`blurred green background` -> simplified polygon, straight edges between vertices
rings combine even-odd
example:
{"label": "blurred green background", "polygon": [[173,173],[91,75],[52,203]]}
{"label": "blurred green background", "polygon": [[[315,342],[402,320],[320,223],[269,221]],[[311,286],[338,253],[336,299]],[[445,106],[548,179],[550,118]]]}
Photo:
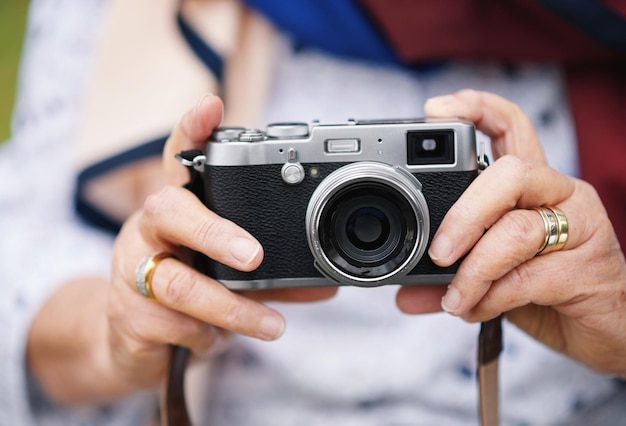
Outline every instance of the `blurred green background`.
{"label": "blurred green background", "polygon": [[28,4],[28,0],[0,0],[0,141],[7,139],[10,133],[9,124],[15,96],[17,72],[25,27]]}

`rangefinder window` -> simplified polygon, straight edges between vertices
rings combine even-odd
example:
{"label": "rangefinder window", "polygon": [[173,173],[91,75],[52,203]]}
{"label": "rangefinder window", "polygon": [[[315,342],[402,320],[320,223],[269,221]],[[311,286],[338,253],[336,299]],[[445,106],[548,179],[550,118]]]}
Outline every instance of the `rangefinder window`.
{"label": "rangefinder window", "polygon": [[451,130],[443,130],[441,131],[411,131],[407,132],[407,165],[455,164],[454,143],[454,132]]}

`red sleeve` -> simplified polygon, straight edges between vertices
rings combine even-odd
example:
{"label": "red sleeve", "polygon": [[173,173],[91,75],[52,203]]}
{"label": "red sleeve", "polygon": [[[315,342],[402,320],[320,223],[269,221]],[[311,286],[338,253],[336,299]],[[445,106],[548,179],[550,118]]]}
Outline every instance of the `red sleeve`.
{"label": "red sleeve", "polygon": [[566,75],[566,79],[571,111],[575,125],[579,148],[579,154],[582,178],[591,183],[597,190],[608,212],[623,249],[626,249],[626,65],[607,67],[570,67]]}
{"label": "red sleeve", "polygon": [[[402,60],[410,63],[422,60],[469,59],[485,59],[575,62],[595,61],[616,57],[617,53],[596,42],[580,29],[534,0],[359,0],[364,10]],[[625,1],[609,0],[602,4],[626,15]]]}

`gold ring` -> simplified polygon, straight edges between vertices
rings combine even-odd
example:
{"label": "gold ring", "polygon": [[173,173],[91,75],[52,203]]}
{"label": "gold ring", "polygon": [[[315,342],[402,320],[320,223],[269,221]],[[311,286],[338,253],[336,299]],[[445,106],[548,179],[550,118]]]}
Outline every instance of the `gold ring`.
{"label": "gold ring", "polygon": [[166,258],[173,257],[170,253],[162,252],[151,256],[146,257],[137,265],[135,276],[135,280],[137,288],[142,295],[147,298],[156,300],[152,290],[152,285],[151,280],[155,269],[160,261]]}
{"label": "gold ring", "polygon": [[553,207],[542,207],[534,209],[541,215],[544,223],[545,237],[536,254],[539,255],[561,250],[565,245],[567,241],[569,228],[567,219],[565,215],[560,209]]}

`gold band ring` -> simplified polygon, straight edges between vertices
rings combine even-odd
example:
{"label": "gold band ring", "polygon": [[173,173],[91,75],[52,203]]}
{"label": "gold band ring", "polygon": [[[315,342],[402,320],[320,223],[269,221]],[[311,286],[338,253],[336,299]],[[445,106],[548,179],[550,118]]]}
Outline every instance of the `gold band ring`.
{"label": "gold band ring", "polygon": [[553,207],[542,207],[534,209],[541,215],[544,223],[545,237],[536,254],[539,255],[561,250],[565,245],[567,241],[569,228],[567,219],[565,215],[560,209]]}
{"label": "gold band ring", "polygon": [[166,258],[175,257],[169,253],[162,252],[151,256],[146,257],[137,265],[135,276],[135,280],[137,288],[142,295],[147,298],[156,300],[152,290],[152,285],[151,280],[155,269],[159,262]]}

